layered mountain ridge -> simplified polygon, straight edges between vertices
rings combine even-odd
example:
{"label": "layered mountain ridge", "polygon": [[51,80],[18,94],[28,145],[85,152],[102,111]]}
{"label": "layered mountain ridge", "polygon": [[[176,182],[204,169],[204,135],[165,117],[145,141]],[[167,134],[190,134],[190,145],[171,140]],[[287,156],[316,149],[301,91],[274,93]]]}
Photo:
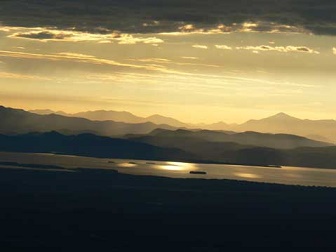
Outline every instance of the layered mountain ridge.
{"label": "layered mountain ridge", "polygon": [[85,118],[91,120],[102,121],[111,120],[116,122],[133,123],[141,123],[150,122],[156,124],[163,124],[171,126],[173,128],[198,129],[215,130],[239,132],[251,131],[265,133],[279,133],[296,135],[306,137],[318,141],[334,143],[336,142],[336,121],[331,119],[327,120],[319,120],[301,119],[294,117],[282,112],[272,116],[258,120],[254,119],[249,120],[241,124],[228,124],[222,121],[217,123],[208,124],[204,123],[200,124],[193,124],[182,122],[173,118],[160,115],[154,115],[147,117],[140,117],[125,111],[112,111],[102,110],[83,112],[72,114],[67,114],[61,111],[57,112],[49,110],[34,110],[30,112],[41,114],[56,114],[65,115],[71,117],[76,117]]}

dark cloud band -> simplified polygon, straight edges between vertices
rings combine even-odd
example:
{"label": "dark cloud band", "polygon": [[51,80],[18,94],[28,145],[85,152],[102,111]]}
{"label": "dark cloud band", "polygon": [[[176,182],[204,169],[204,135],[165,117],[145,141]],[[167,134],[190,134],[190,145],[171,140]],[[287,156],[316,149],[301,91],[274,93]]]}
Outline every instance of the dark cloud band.
{"label": "dark cloud band", "polygon": [[[74,27],[79,30],[97,33],[105,33],[111,30],[119,30],[123,32],[136,32],[141,33],[177,31],[181,25],[191,23],[201,28],[212,27],[222,24],[229,26],[235,23],[254,22],[270,22],[303,28],[317,34],[323,34],[336,35],[336,2],[332,0],[242,0],[193,0],[144,0],[140,1],[132,0],[54,0],[34,1],[12,0],[2,0],[0,4],[0,21],[7,25],[35,27],[42,26],[52,26],[61,29]],[[260,31],[265,31],[265,27],[259,26]],[[278,28],[286,31],[286,26]]]}

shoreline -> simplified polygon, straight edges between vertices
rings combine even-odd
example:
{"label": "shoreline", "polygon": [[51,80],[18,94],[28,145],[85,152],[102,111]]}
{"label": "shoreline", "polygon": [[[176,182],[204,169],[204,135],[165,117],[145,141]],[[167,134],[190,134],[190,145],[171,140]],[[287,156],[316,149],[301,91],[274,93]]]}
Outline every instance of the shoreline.
{"label": "shoreline", "polygon": [[182,178],[180,177],[171,177],[159,175],[147,174],[136,174],[128,173],[114,169],[106,168],[84,167],[69,168],[60,166],[46,165],[31,164],[12,162],[0,162],[0,170],[15,170],[19,171],[44,172],[81,173],[81,172],[88,173],[105,175],[112,176],[116,176],[141,180],[142,179],[156,180],[179,181],[180,183],[187,182],[198,184],[205,183],[203,184],[220,183],[230,183],[239,185],[252,186],[256,186],[281,187],[286,187],[294,189],[297,188],[305,189],[322,190],[326,189],[335,190],[336,193],[336,187],[329,186],[313,185],[289,184],[275,183],[259,181],[244,180],[224,178],[213,178],[191,177]]}
{"label": "shoreline", "polygon": [[[325,180],[310,181],[309,178],[321,169],[309,168],[293,167],[282,167],[283,169],[275,167],[257,166],[246,166],[230,164],[227,167],[223,164],[201,164],[194,163],[176,162],[141,160],[100,158],[81,156],[65,155],[42,153],[28,153],[6,152],[0,152],[0,164],[8,167],[15,168],[36,169],[54,171],[61,170],[69,172],[75,172],[76,168],[111,169],[117,170],[121,173],[133,175],[137,176],[142,175],[151,175],[159,177],[200,179],[211,180],[232,180],[283,185],[290,186],[318,187],[325,188],[336,188],[336,185],[331,178],[335,177],[336,172],[329,169],[323,170],[321,175],[331,177]],[[287,181],[285,178],[293,172],[298,176],[302,176],[301,180],[292,179]],[[177,168],[177,172],[170,172],[171,163],[176,163]],[[129,168],[123,164],[126,162],[130,165],[134,165],[135,167]],[[204,172],[207,174],[190,174],[190,170],[194,173]],[[272,176],[280,176],[277,178],[272,178]],[[258,168],[267,168],[260,170]],[[224,169],[222,173],[221,168]]]}

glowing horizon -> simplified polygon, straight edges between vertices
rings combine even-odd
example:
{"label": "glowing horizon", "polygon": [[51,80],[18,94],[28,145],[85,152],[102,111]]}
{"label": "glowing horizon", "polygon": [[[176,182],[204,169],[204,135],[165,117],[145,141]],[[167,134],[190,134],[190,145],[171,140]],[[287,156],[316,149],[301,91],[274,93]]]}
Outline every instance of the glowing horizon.
{"label": "glowing horizon", "polygon": [[259,23],[244,23],[230,27],[222,25],[204,30],[190,24],[179,27],[177,32],[138,34],[115,32],[95,33],[38,27],[0,27],[1,48],[0,53],[0,82],[4,84],[0,92],[1,105],[29,110],[36,109],[48,109],[70,113],[97,110],[127,111],[142,117],[158,114],[174,118],[186,123],[213,123],[221,121],[228,123],[241,123],[251,119],[263,118],[282,112],[299,118],[316,119],[334,119],[336,112],[336,102],[333,97],[336,63],[336,58],[334,37],[314,35],[304,30],[288,26],[285,31],[280,31],[281,25],[275,24],[265,31],[258,31]]}

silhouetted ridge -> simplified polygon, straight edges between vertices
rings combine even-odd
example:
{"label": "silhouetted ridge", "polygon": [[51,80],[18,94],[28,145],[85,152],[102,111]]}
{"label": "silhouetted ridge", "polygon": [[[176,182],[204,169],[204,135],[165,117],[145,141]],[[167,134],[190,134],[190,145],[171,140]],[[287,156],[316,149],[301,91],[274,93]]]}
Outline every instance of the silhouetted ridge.
{"label": "silhouetted ridge", "polygon": [[285,113],[281,112],[277,114],[267,118],[265,119],[272,119],[270,118],[275,119],[285,120],[292,119],[299,119],[294,117],[293,117]]}
{"label": "silhouetted ridge", "polygon": [[52,153],[100,157],[134,159],[157,160],[183,161],[190,162],[223,163],[233,164],[270,166],[274,165],[279,166],[294,166],[332,168],[336,168],[336,147],[304,148],[300,148],[289,150],[283,150],[271,148],[242,145],[237,143],[227,142],[212,142],[200,139],[189,137],[181,137],[178,139],[173,137],[151,136],[136,137],[129,140],[104,137],[86,133],[84,134],[67,136],[56,132],[49,132],[45,133],[34,133],[12,136],[4,135],[0,135],[0,151],[43,153]]}
{"label": "silhouetted ridge", "polygon": [[[180,129],[174,130],[156,129],[147,136],[151,136],[153,138],[160,138],[164,142],[163,140],[168,141],[174,140],[179,141],[182,139],[188,138],[190,142],[192,138],[195,142],[195,140],[200,140],[210,142],[228,142],[235,143],[243,145],[247,145],[265,147],[280,149],[291,149],[301,147],[319,147],[330,146],[333,144],[313,140],[299,136],[287,134],[275,134],[261,133],[250,131],[239,133],[228,133],[220,131],[200,130],[188,130]],[[155,143],[160,144],[158,139]]]}
{"label": "silhouetted ridge", "polygon": [[103,137],[87,133],[85,134],[67,136],[56,132],[48,132],[46,133],[32,133],[12,136],[0,135],[0,150],[3,151],[26,152],[41,152],[67,154],[100,157],[106,157],[121,158],[159,160],[180,160],[187,161],[195,158],[194,156],[184,151],[174,148],[164,148],[150,145],[146,143],[136,142],[131,140]]}
{"label": "silhouetted ridge", "polygon": [[137,116],[129,112],[125,111],[101,110],[89,111],[76,113],[72,114],[68,114],[61,111],[54,111],[47,109],[43,110],[32,110],[28,112],[30,112],[42,115],[55,114],[59,114],[59,115],[83,118],[96,121],[107,121],[112,120],[110,121],[129,123],[144,123],[148,122],[160,125],[169,125],[173,127],[184,127],[186,128],[191,126],[190,124],[184,123],[173,118],[164,116],[157,114],[147,117],[143,117]]}
{"label": "silhouetted ridge", "polygon": [[0,107],[0,133],[7,134],[13,134],[35,132],[41,132],[56,131],[67,134],[90,133],[107,136],[121,136],[127,134],[146,134],[159,127],[170,129],[174,129],[173,127],[166,125],[157,125],[149,122],[134,124],[129,124],[121,122],[107,121],[93,121],[83,118],[76,118],[54,114],[44,115],[40,115],[27,112],[23,110]]}
{"label": "silhouetted ridge", "polygon": [[282,133],[307,137],[315,140],[333,143],[335,142],[336,130],[336,121],[332,120],[310,120],[306,119],[304,120],[290,116],[284,113],[279,113],[273,116],[258,120],[250,120],[242,124],[236,126],[233,130],[238,131],[252,131],[268,133]]}

